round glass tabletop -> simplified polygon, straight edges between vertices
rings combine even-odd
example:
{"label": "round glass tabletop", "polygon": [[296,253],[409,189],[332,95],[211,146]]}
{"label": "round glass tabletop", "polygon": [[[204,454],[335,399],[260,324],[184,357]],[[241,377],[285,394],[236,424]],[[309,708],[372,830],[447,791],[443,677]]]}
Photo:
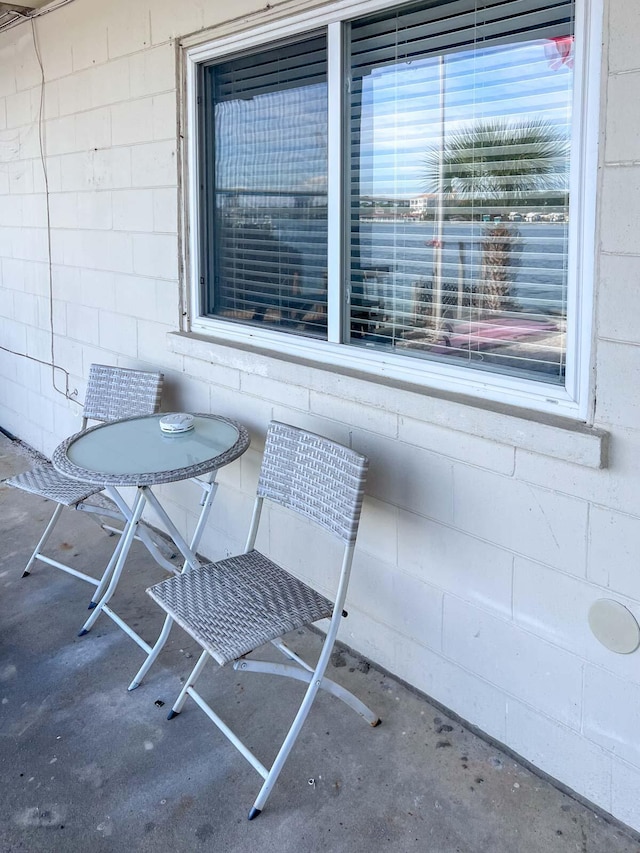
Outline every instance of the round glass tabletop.
{"label": "round glass tabletop", "polygon": [[159,422],[164,413],[101,424],[70,437],[57,448],[53,456],[53,465],[65,475],[91,483],[118,485],[148,485],[179,480],[209,472],[236,459],[247,449],[249,442],[247,431],[240,423],[218,416],[202,414],[195,415],[195,428],[185,433],[167,434],[160,429]]}

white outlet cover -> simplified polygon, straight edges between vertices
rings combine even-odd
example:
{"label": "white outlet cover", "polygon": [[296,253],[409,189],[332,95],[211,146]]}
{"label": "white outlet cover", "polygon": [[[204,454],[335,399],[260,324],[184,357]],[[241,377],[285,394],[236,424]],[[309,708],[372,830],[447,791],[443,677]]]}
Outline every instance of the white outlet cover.
{"label": "white outlet cover", "polygon": [[595,637],[608,649],[619,654],[630,654],[640,647],[640,626],[632,613],[620,603],[614,600],[606,599],[599,599],[593,603],[589,611],[588,618],[589,625]]}

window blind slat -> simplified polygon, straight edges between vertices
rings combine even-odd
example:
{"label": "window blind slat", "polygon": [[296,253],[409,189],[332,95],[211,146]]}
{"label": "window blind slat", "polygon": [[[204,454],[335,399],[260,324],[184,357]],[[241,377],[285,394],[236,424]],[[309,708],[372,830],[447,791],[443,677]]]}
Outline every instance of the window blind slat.
{"label": "window blind slat", "polygon": [[536,38],[567,35],[571,33],[567,0],[537,6],[532,12],[530,3],[525,6],[518,0],[513,0],[478,9],[468,1],[454,4],[461,12],[455,15],[450,8],[445,18],[424,20],[417,16],[404,16],[400,13],[386,21],[393,26],[382,32],[376,28],[370,35],[366,33],[367,28],[360,25],[351,26],[351,59],[353,72],[362,74],[383,63],[410,59],[440,52],[452,53],[476,45],[486,48],[528,40],[534,31]]}
{"label": "window blind slat", "polygon": [[456,28],[461,16],[474,15],[474,21],[479,24],[489,19],[495,20],[513,18],[536,11],[546,11],[548,15],[554,14],[554,9],[563,9],[566,16],[568,5],[567,0],[543,0],[533,3],[528,0],[483,0],[477,4],[471,0],[432,0],[428,2],[407,4],[394,10],[386,10],[352,23],[351,52],[357,51],[359,43],[382,33],[395,34],[401,31],[422,26],[432,26],[450,30]]}

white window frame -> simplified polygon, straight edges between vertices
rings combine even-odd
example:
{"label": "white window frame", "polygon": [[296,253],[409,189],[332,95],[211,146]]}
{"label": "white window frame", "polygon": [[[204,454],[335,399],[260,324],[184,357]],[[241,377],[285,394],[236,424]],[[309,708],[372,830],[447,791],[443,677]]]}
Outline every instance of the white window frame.
{"label": "white window frame", "polygon": [[[343,72],[344,52],[341,35],[343,22],[404,3],[375,0],[354,3],[341,1],[222,35],[214,40],[184,49],[185,97],[183,132],[185,139],[185,272],[188,306],[187,330],[233,346],[251,347],[330,369],[357,371],[370,377],[452,393],[462,394],[512,406],[522,407],[585,421],[590,418],[595,253],[595,234],[602,19],[602,0],[576,0],[574,96],[571,147],[566,369],[564,387],[461,366],[339,343],[348,308],[348,286],[339,235],[343,235],[343,182],[344,156],[341,132],[344,98],[347,88]],[[241,52],[263,48],[282,39],[309,34],[323,27],[327,30],[329,66],[328,165],[328,264],[329,276],[327,341],[222,320],[203,315],[201,290],[200,159],[198,132],[198,72],[200,64]]]}

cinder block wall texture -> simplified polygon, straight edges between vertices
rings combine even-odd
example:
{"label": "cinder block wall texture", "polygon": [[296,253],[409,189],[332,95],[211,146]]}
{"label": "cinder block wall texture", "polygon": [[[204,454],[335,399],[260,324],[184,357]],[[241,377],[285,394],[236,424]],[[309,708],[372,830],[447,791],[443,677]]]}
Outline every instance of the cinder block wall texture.
{"label": "cinder block wall texture", "polygon": [[[69,372],[69,389],[81,402],[89,364],[94,361],[163,368],[170,383],[166,408],[219,412],[245,421],[254,436],[253,450],[222,474],[222,485],[202,550],[213,558],[242,547],[266,424],[273,416],[331,436],[369,454],[372,464],[344,640],[624,822],[640,830],[640,652],[623,657],[605,650],[588,631],[587,610],[598,597],[614,597],[640,618],[640,287],[640,118],[640,6],[633,0],[606,0],[605,8],[598,221],[595,425],[610,434],[608,465],[598,469],[598,439],[506,414],[177,336],[182,308],[179,284],[176,38],[227,20],[229,4],[196,0],[78,0],[37,20],[35,31],[45,79],[44,90],[30,23],[0,34],[0,425],[46,454],[79,426],[79,407],[54,389],[51,369],[41,363],[51,359],[50,310],[56,363]],[[274,516],[264,546],[327,589],[326,546],[304,527],[279,527]],[[163,495],[184,530],[193,527],[196,495],[189,483],[165,488]],[[46,159],[50,202],[52,302],[50,296],[43,155]],[[235,16],[258,10],[257,0],[240,0],[232,9]],[[65,373],[55,371],[55,386],[65,390]]]}

